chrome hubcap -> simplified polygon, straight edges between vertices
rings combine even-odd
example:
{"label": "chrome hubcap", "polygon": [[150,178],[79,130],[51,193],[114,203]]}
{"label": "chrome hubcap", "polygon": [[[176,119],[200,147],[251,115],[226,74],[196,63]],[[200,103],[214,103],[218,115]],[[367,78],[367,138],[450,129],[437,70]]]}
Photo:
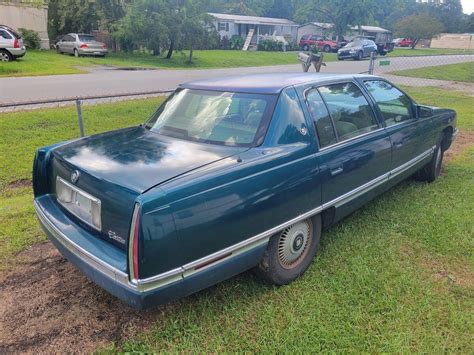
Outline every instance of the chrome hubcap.
{"label": "chrome hubcap", "polygon": [[7,54],[5,53],[0,53],[0,60],[5,62],[10,60],[9,59],[9,58]]}
{"label": "chrome hubcap", "polygon": [[278,254],[280,265],[284,268],[289,269],[294,267],[300,263],[304,258],[308,251],[308,249],[312,236],[311,224],[306,221],[302,221],[290,226],[281,233],[278,244]]}

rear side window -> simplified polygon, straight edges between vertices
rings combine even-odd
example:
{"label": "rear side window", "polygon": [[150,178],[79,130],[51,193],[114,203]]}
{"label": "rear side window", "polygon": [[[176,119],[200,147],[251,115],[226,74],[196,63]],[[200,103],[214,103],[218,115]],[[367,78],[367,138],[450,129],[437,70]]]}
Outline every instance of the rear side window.
{"label": "rear side window", "polygon": [[346,140],[374,130],[378,129],[378,124],[376,120],[371,107],[359,88],[354,83],[342,83],[319,87],[319,91],[327,106],[337,133],[338,142]]}
{"label": "rear side window", "polygon": [[309,142],[309,135],[306,134],[308,130],[306,124],[305,117],[299,102],[296,92],[294,88],[287,88],[281,93],[273,114],[272,125],[274,141],[270,143],[279,145],[292,144],[304,142]]}
{"label": "rear side window", "polygon": [[5,39],[12,39],[12,37],[8,32],[4,30],[0,30],[0,37],[4,38]]}
{"label": "rear side window", "polygon": [[309,35],[303,35],[301,38],[301,40],[307,40],[309,37]]}
{"label": "rear side window", "polygon": [[366,81],[365,85],[375,100],[387,127],[401,122],[409,120],[415,117],[413,107],[412,100],[402,92],[387,82],[379,80],[375,80],[371,81]]}

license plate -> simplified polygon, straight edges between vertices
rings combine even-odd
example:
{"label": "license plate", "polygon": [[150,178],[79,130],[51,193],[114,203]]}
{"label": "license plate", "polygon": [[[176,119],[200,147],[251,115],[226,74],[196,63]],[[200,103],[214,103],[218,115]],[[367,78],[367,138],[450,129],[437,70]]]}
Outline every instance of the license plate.
{"label": "license plate", "polygon": [[56,180],[56,191],[57,201],[65,208],[81,220],[96,229],[101,230],[101,201],[84,191],[71,184],[58,176]]}

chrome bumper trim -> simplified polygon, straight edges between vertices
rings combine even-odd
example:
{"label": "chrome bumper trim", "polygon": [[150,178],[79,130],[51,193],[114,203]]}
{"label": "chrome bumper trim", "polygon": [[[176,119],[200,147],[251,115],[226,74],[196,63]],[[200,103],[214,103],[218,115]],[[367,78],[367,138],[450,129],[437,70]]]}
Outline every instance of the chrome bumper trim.
{"label": "chrome bumper trim", "polygon": [[38,203],[36,200],[34,204],[37,216],[42,226],[49,231],[54,238],[68,250],[79,258],[85,263],[89,265],[105,276],[128,288],[135,288],[129,282],[127,274],[106,263],[89,252],[71,240],[52,223],[43,211],[42,207]]}

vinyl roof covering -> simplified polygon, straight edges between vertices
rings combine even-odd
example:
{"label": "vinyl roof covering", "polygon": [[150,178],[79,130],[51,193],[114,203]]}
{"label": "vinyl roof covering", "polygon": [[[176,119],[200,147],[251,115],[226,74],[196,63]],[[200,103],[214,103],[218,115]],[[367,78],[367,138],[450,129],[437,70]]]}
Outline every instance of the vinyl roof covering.
{"label": "vinyl roof covering", "polygon": [[292,26],[298,26],[298,24],[292,21],[287,19],[275,18],[263,17],[251,16],[235,15],[231,14],[211,13],[207,13],[215,18],[219,20],[232,22],[244,24],[254,24],[269,25]]}

